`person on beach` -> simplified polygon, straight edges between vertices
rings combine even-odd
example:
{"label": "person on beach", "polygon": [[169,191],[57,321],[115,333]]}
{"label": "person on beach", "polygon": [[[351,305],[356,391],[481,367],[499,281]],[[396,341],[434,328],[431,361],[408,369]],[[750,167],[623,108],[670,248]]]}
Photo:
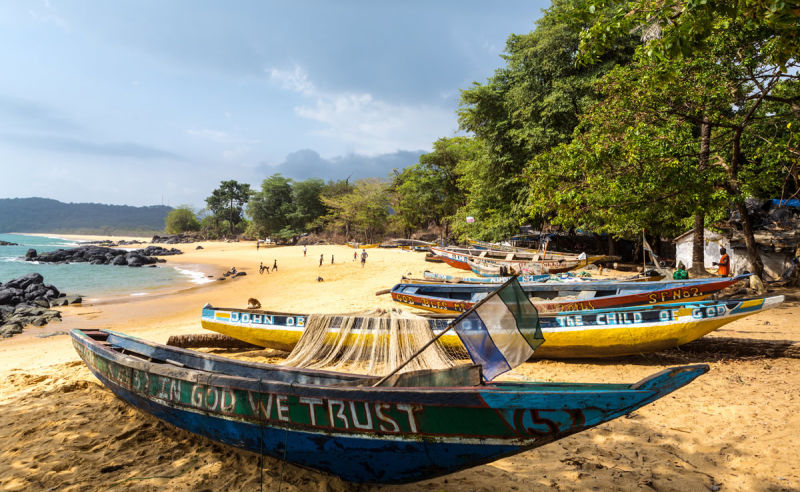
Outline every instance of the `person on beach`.
{"label": "person on beach", "polygon": [[321,267],[323,263],[323,256],[325,255],[321,254],[320,257],[319,266]]}
{"label": "person on beach", "polygon": [[357,258],[357,251],[354,251],[353,258],[353,262],[355,262]]}
{"label": "person on beach", "polygon": [[260,242],[258,239],[256,242],[257,251],[258,251],[260,246]]}
{"label": "person on beach", "polygon": [[730,273],[730,257],[728,256],[725,248],[721,246],[720,252],[721,257],[719,262],[712,262],[712,265],[718,265],[718,275],[723,276],[728,276]]}
{"label": "person on beach", "polygon": [[[260,262],[259,271],[260,274],[263,274],[265,269],[263,262]],[[268,268],[267,271],[269,272]]]}
{"label": "person on beach", "polygon": [[307,250],[307,246],[305,244],[303,249],[304,257],[306,257]]}
{"label": "person on beach", "polygon": [[277,271],[278,267],[277,266],[277,259],[274,259],[273,268],[272,266],[272,271]]}
{"label": "person on beach", "polygon": [[682,280],[687,279],[689,278],[688,273],[685,269],[685,267],[682,261],[678,263],[676,271],[673,274],[673,279],[676,280]]}
{"label": "person on beach", "polygon": [[331,264],[334,264],[334,256],[332,253],[331,258]]}
{"label": "person on beach", "polygon": [[366,251],[362,249],[361,258],[361,264],[362,268],[364,267],[366,260],[367,256],[368,256]]}

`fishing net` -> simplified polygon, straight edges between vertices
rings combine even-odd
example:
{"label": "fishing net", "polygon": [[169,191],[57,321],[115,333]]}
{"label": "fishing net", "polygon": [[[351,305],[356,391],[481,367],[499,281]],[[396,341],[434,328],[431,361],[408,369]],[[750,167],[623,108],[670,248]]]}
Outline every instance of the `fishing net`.
{"label": "fishing net", "polygon": [[[284,362],[287,366],[349,371],[376,375],[388,373],[407,360],[435,336],[427,318],[399,311],[375,312],[359,315],[313,315],[308,318],[302,337]],[[445,369],[453,366],[455,361],[465,356],[465,352],[447,348],[437,341],[427,348],[399,372],[404,372],[422,369]]]}

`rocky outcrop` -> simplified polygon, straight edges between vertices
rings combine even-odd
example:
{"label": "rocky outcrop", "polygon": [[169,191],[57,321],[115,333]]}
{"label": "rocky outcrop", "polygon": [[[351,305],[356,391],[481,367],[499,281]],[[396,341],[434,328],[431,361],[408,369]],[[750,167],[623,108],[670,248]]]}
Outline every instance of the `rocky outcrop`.
{"label": "rocky outcrop", "polygon": [[133,240],[121,240],[116,242],[109,240],[101,240],[97,241],[88,241],[81,244],[86,245],[91,245],[109,247],[113,247],[124,246],[145,244],[145,241]]}
{"label": "rocky outcrop", "polygon": [[16,243],[4,241],[0,240],[0,246],[18,246],[18,244]]}
{"label": "rocky outcrop", "polygon": [[131,251],[91,245],[70,249],[61,249],[40,254],[33,249],[28,250],[25,256],[25,261],[34,261],[50,263],[74,263],[87,262],[91,264],[108,264],[122,266],[140,267],[166,261],[155,257],[160,256],[183,254],[180,250],[173,248],[168,250],[159,246],[148,246],[147,248]]}
{"label": "rocky outcrop", "polygon": [[32,273],[0,284],[0,338],[6,338],[21,332],[26,325],[42,326],[50,322],[61,320],[61,315],[59,311],[48,309],[52,306],[59,306],[81,302],[81,298],[77,296],[67,296],[59,291],[56,287],[44,283],[43,277],[37,273]]}
{"label": "rocky outcrop", "polygon": [[151,244],[152,243],[175,244],[197,242],[198,238],[192,235],[182,233],[179,234],[154,235],[151,240]]}

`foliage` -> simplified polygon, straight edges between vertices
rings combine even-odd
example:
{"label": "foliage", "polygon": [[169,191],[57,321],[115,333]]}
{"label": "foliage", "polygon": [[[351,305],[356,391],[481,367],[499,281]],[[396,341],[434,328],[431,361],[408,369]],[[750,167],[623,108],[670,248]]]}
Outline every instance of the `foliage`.
{"label": "foliage", "polygon": [[[556,210],[556,220],[564,224],[584,225],[630,237],[643,227],[665,234],[675,233],[675,227],[695,213],[723,217],[731,202],[739,209],[745,238],[755,271],[761,271],[752,231],[743,203],[745,197],[754,194],[774,196],[790,169],[796,169],[797,156],[786,146],[791,139],[792,105],[799,103],[797,77],[783,72],[783,68],[771,63],[772,56],[763,49],[766,44],[758,35],[746,30],[735,30],[704,39],[708,50],[700,55],[669,58],[651,56],[651,42],[639,49],[634,63],[611,71],[597,86],[605,98],[584,116],[572,142],[534,160],[529,173],[534,210]],[[700,166],[700,128],[708,127],[708,162]]]}
{"label": "foliage", "polygon": [[165,232],[172,234],[177,234],[189,231],[196,231],[200,230],[200,223],[189,205],[183,205],[169,212],[169,213],[165,219]]}
{"label": "foliage", "polygon": [[325,184],[321,179],[313,178],[298,182],[283,177],[278,173],[262,181],[261,191],[254,194],[247,206],[247,211],[253,221],[252,231],[259,237],[272,237],[286,240],[313,229],[316,220],[326,214],[328,210],[322,202],[321,196],[325,189]]}
{"label": "foliage", "polygon": [[591,0],[571,3],[563,12],[564,19],[590,26],[581,36],[580,51],[582,61],[595,61],[620,38],[636,32],[650,39],[646,55],[660,57],[693,56],[703,53],[714,46],[720,36],[734,31],[742,33],[768,32],[761,44],[761,49],[766,56],[766,62],[785,68],[787,63],[796,58],[800,44],[800,9],[796,2],[780,0]]}
{"label": "foliage", "polygon": [[330,210],[329,214],[323,218],[331,232],[341,232],[348,238],[354,238],[361,242],[368,243],[378,239],[386,229],[388,220],[390,200],[388,191],[389,185],[378,178],[370,178],[357,181],[351,192],[330,197],[323,196],[322,201]]}
{"label": "foliage", "polygon": [[293,197],[291,180],[283,177],[279,174],[275,174],[261,182],[261,191],[254,194],[248,203],[247,212],[253,220],[254,228],[258,233],[259,238],[276,234],[280,230],[289,225],[289,215],[294,212],[295,208]]}
{"label": "foliage", "polygon": [[420,156],[419,162],[400,171],[396,171],[391,187],[393,198],[392,206],[395,212],[395,221],[404,235],[408,236],[413,230],[425,228],[431,224],[445,227],[446,237],[449,223],[459,207],[465,203],[465,194],[459,183],[458,165],[463,161],[472,158],[478,146],[474,138],[463,137],[441,138],[435,142],[433,152]]}
{"label": "foliage", "polygon": [[[475,84],[469,89],[463,91],[459,113],[461,127],[475,135],[486,155],[468,160],[460,169],[461,185],[467,194],[467,202],[461,210],[476,217],[473,234],[489,240],[500,239],[516,232],[519,225],[537,219],[528,215],[533,208],[526,206],[529,195],[522,172],[533,158],[559,144],[569,142],[580,115],[599,98],[593,87],[599,78],[617,64],[627,62],[632,55],[634,40],[626,40],[607,53],[596,64],[577,66],[575,62],[580,32],[585,26],[563,20],[561,14],[571,1],[560,0],[538,21],[536,31],[523,35],[511,35],[507,41],[505,58],[506,66],[496,71],[486,84]],[[458,231],[463,234],[468,227],[462,226]]]}
{"label": "foliage", "polygon": [[241,231],[244,228],[236,228],[243,220],[242,211],[251,194],[250,185],[245,183],[239,183],[234,180],[222,181],[219,187],[212,192],[212,195],[206,198],[206,203],[208,208],[215,218],[215,224],[218,231],[220,220],[226,220],[228,224],[227,230],[230,235],[234,235],[237,230]]}

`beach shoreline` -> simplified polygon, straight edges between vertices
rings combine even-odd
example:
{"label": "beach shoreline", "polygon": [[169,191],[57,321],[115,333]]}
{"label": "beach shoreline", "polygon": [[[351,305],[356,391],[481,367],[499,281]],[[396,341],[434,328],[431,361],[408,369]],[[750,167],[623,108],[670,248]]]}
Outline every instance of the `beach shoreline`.
{"label": "beach shoreline", "polygon": [[[365,267],[353,259],[354,248],[330,245],[301,246],[256,249],[255,242],[204,242],[173,245],[185,254],[165,257],[167,266],[191,265],[208,270],[214,281],[171,292],[98,301],[62,308],[63,321],[38,328],[28,326],[23,334],[0,341],[0,394],[4,406],[0,426],[0,490],[26,490],[56,487],[60,490],[88,490],[115,485],[124,490],[258,490],[262,484],[268,489],[297,490],[351,490],[354,486],[327,475],[266,459],[262,475],[257,456],[181,431],[127,405],[102,386],[79,359],[66,332],[73,328],[108,328],[164,344],[169,336],[203,332],[199,322],[201,308],[207,302],[217,306],[244,307],[250,297],[259,299],[264,309],[308,313],[343,313],[397,307],[388,295],[374,295],[398,282],[403,274],[421,277],[424,270],[459,274],[448,265],[424,262],[424,254],[390,249],[370,249]],[[528,380],[633,383],[666,367],[691,363],[709,363],[712,370],[693,384],[630,415],[529,452],[428,481],[396,487],[367,487],[363,490],[523,490],[534,488],[629,490],[651,487],[660,490],[698,490],[721,486],[725,490],[785,490],[800,487],[800,475],[788,450],[800,445],[795,429],[800,428],[800,359],[747,357],[725,354],[697,354],[675,351],[603,360],[541,360],[520,365],[509,377]],[[708,336],[800,341],[800,304],[796,290],[787,292],[787,302],[778,308],[736,321]],[[258,361],[278,361],[269,350],[236,355]],[[233,266],[246,276],[215,280]],[[271,266],[277,259],[278,271],[259,275],[259,263]]]}

